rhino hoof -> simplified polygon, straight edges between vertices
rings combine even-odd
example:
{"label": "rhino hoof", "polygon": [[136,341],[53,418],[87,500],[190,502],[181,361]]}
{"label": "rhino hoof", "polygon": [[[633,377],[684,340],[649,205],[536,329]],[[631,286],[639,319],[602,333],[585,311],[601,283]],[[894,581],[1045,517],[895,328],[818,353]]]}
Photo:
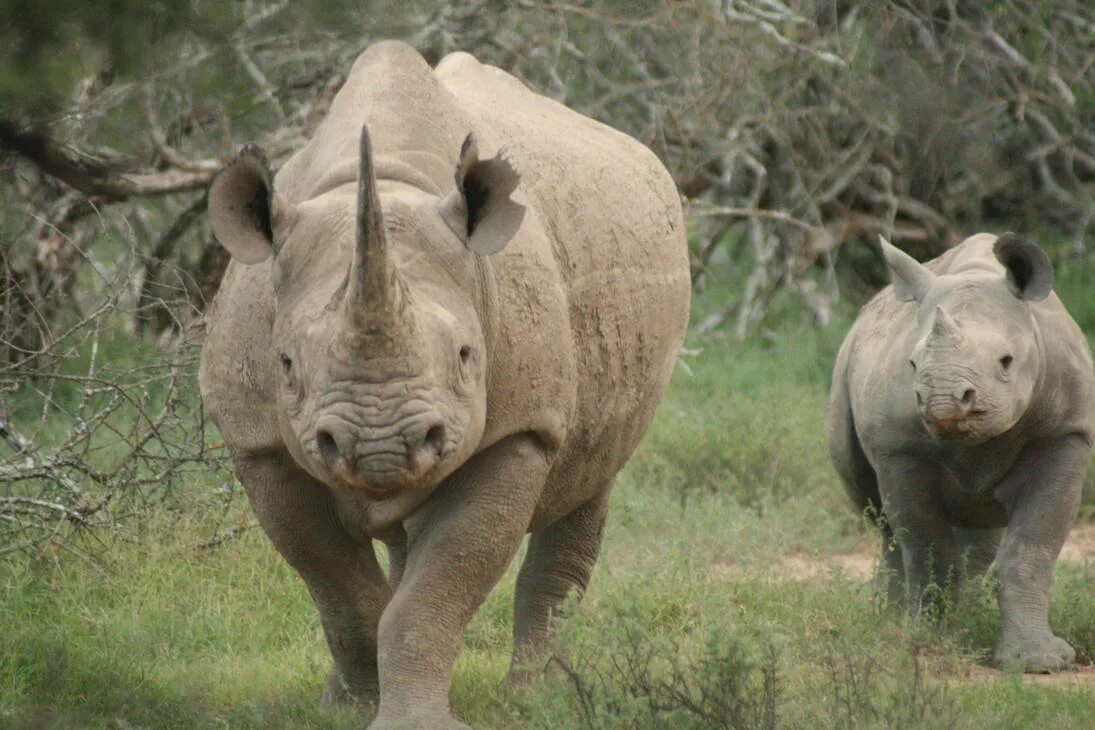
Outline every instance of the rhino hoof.
{"label": "rhino hoof", "polygon": [[1075,665],[1075,651],[1068,643],[1056,636],[1051,634],[1043,637],[1030,638],[1011,644],[1001,644],[996,650],[994,659],[997,665],[1004,669],[1018,662],[1026,673],[1048,673],[1066,670]]}

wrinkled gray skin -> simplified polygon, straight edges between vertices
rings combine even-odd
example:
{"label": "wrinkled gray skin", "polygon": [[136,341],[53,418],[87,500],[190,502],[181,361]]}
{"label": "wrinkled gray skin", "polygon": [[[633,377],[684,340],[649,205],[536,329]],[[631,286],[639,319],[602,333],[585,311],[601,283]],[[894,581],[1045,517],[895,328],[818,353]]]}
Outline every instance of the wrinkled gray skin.
{"label": "wrinkled gray skin", "polygon": [[[210,215],[217,238],[234,256],[210,312],[201,366],[201,391],[265,533],[305,581],[319,610],[334,664],[325,699],[379,704],[372,728],[464,728],[449,714],[448,687],[465,626],[530,532],[530,544],[516,586],[513,677],[549,649],[549,619],[568,593],[584,591],[599,550],[609,488],[649,423],[674,366],[689,308],[689,269],[679,197],[665,168],[640,143],[531,92],[511,76],[460,53],[447,56],[434,71],[407,45],[382,42],[361,55],[312,140],[286,163],[272,181],[260,151],[249,147],[216,178],[210,192]],[[386,544],[391,568],[385,576],[374,553],[374,540]],[[483,149],[503,155],[480,159]]]}
{"label": "wrinkled gray skin", "polygon": [[885,519],[883,552],[891,600],[907,599],[916,613],[932,600],[929,585],[949,586],[955,598],[962,578],[985,571],[995,558],[1003,630],[994,655],[999,664],[1021,659],[1027,671],[1053,671],[1067,667],[1075,657],[1073,649],[1049,630],[1048,607],[1053,567],[1078,509],[1083,477],[1091,451],[1095,381],[1087,341],[1052,291],[1052,266],[1040,248],[1014,235],[977,234],[925,266],[883,241],[883,250],[894,282],[864,307],[839,352],[833,376],[828,425],[830,455],[857,509],[880,510]]}

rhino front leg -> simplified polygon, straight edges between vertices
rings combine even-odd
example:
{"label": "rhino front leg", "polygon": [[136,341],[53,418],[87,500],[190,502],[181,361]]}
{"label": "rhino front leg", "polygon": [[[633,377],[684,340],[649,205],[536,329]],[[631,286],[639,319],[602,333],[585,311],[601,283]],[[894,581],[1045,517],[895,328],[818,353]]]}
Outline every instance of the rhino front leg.
{"label": "rhino front leg", "polygon": [[938,492],[941,482],[938,467],[913,458],[893,457],[879,472],[879,483],[884,513],[900,551],[901,569],[905,579],[905,591],[909,609],[919,616],[929,609],[941,607],[945,599],[956,600],[958,591],[957,552],[954,534],[947,521]]}
{"label": "rhino front leg", "polygon": [[955,532],[959,553],[964,569],[962,573],[964,578],[976,578],[985,574],[995,559],[1005,530],[997,528],[956,528]]}
{"label": "rhino front leg", "polygon": [[1048,672],[1067,668],[1075,660],[1075,652],[1069,644],[1053,634],[1047,621],[1054,565],[1078,510],[1084,473],[1090,456],[1090,445],[1079,436],[1071,436],[1048,446],[1022,454],[1015,468],[995,492],[1008,509],[1009,523],[997,560],[1002,631],[995,653],[995,660],[1002,665],[1015,660],[1023,661],[1026,672]]}
{"label": "rhino front leg", "polygon": [[520,546],[543,488],[549,468],[544,453],[533,436],[514,436],[475,456],[448,479],[422,508],[404,522],[407,534],[406,565],[399,585],[381,619],[379,639],[380,705],[372,730],[399,728],[429,730],[467,727],[452,718],[448,698],[453,665],[460,649],[466,625],[505,570]]}
{"label": "rhino front leg", "polygon": [[371,543],[352,540],[338,522],[327,488],[302,471],[287,457],[236,458],[236,474],[244,485],[261,526],[278,551],[303,578],[319,611],[325,636],[335,664],[324,691],[325,702],[373,704],[378,697],[377,628],[380,616],[392,593],[379,566]]}
{"label": "rhino front leg", "polygon": [[531,536],[527,553],[517,580],[514,611],[513,656],[508,676],[509,681],[518,683],[524,680],[530,663],[544,656],[548,650],[551,638],[551,619],[571,592],[576,591],[579,598],[584,594],[600,551],[608,507],[608,491],[607,487],[598,497]]}

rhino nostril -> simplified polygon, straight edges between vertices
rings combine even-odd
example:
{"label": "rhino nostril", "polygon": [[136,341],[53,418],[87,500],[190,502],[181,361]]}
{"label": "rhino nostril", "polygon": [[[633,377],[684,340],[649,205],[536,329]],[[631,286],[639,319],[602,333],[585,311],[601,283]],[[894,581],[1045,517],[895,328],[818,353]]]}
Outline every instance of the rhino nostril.
{"label": "rhino nostril", "polygon": [[961,402],[966,405],[972,404],[975,396],[975,391],[972,389],[968,389],[964,391],[961,400]]}
{"label": "rhino nostril", "polygon": [[444,446],[445,428],[441,425],[435,425],[428,430],[425,436],[424,445],[427,448],[433,449],[436,454],[441,455]]}
{"label": "rhino nostril", "polygon": [[334,465],[338,462],[340,454],[334,438],[328,431],[323,430],[319,430],[316,435],[316,439],[320,454],[324,462],[330,467]]}
{"label": "rhino nostril", "polygon": [[411,447],[408,452],[409,462],[412,472],[419,475],[423,474],[432,468],[439,460],[442,454],[444,446],[445,430],[443,426],[439,424],[431,427],[427,430],[421,442],[415,446]]}

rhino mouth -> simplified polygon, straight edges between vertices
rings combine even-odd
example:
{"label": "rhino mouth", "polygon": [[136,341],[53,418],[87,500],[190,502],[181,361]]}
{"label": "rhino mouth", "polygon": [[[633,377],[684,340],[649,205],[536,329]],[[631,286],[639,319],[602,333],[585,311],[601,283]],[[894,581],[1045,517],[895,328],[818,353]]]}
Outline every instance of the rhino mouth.
{"label": "rhino mouth", "polygon": [[329,431],[321,428],[316,434],[315,447],[319,461],[333,480],[342,486],[362,491],[375,498],[384,499],[406,491],[429,485],[429,481],[448,452],[445,427],[441,425],[434,425],[408,443],[402,439],[392,439],[381,442],[347,440],[344,433],[342,439],[344,447],[340,448],[335,436]]}
{"label": "rhino mouth", "polygon": [[401,480],[389,480],[379,481],[366,478],[352,471],[343,464],[339,464],[331,468],[332,474],[341,485],[365,492],[370,496],[377,499],[388,499],[415,486],[418,480],[409,477]]}
{"label": "rhino mouth", "polygon": [[941,439],[946,440],[960,440],[965,438],[969,435],[969,431],[968,427],[962,424],[951,421],[928,421],[925,424],[931,433]]}
{"label": "rhino mouth", "polygon": [[977,422],[972,418],[954,419],[934,419],[922,418],[922,422],[928,432],[936,438],[942,441],[956,442],[974,445],[988,440],[989,436],[985,435]]}

